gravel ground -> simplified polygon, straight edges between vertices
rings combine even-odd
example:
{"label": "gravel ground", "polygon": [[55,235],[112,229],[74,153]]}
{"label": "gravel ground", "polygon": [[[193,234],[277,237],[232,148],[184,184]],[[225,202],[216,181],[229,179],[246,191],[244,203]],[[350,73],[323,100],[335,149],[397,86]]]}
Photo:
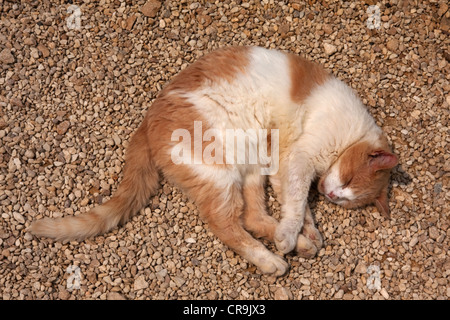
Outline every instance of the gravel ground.
{"label": "gravel ground", "polygon": [[[0,299],[450,299],[449,217],[450,177],[449,137],[450,75],[450,12],[446,1],[272,1],[160,1],[88,0],[76,2],[78,10],[68,11],[70,4],[60,1],[0,1]],[[287,257],[291,266],[287,276],[276,278],[264,275],[221,243],[200,219],[196,207],[176,188],[164,182],[147,207],[124,226],[104,235],[82,242],[59,243],[33,237],[26,231],[32,220],[44,217],[78,214],[104,201],[115,191],[121,178],[124,155],[130,136],[140,124],[147,109],[161,88],[181,70],[207,52],[226,45],[258,45],[298,53],[322,64],[356,89],[389,137],[401,163],[393,172],[391,196],[392,220],[386,221],[372,208],[345,210],[326,201],[314,191],[311,196],[311,205],[325,242],[317,257],[308,260],[291,255]],[[268,186],[268,206],[274,215],[279,215],[279,205]],[[369,9],[375,3],[381,16]]]}

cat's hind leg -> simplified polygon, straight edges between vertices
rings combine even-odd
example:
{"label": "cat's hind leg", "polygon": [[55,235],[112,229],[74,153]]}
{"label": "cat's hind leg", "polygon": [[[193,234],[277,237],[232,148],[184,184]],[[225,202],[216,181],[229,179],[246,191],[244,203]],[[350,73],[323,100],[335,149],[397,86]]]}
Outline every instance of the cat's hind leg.
{"label": "cat's hind leg", "polygon": [[264,181],[265,183],[266,176],[260,175],[259,172],[250,174],[245,177],[243,188],[244,204],[244,209],[243,220],[245,229],[252,233],[257,238],[264,238],[273,241],[275,231],[278,221],[267,213],[265,198]]}
{"label": "cat's hind leg", "polygon": [[215,166],[203,165],[196,170],[192,170],[190,167],[180,166],[167,168],[165,174],[167,176],[178,185],[193,199],[199,209],[201,218],[208,223],[210,229],[224,244],[255,265],[264,273],[272,274],[278,276],[285,274],[288,269],[288,264],[283,258],[271,252],[259,241],[254,238],[244,229],[243,224],[242,217],[244,210],[244,203],[242,191],[241,182],[233,168],[227,168],[220,166]]}
{"label": "cat's hind leg", "polygon": [[[264,185],[265,177],[260,175],[248,175],[244,182],[243,193],[245,202],[243,219],[245,229],[251,232],[256,238],[264,238],[274,242],[274,234],[279,221],[268,215],[264,197]],[[315,256],[322,246],[322,236],[315,226],[312,214],[308,205],[305,214],[305,218],[303,228],[298,236],[295,248],[297,255],[304,258],[311,258]],[[277,191],[281,194],[281,189],[277,187]],[[273,186],[273,180],[271,180]]]}
{"label": "cat's hind leg", "polygon": [[225,244],[243,257],[257,266],[262,272],[281,276],[287,271],[288,265],[283,258],[271,252],[260,242],[255,239],[243,228],[241,217],[244,207],[241,190],[235,186],[233,186],[227,190],[216,191],[215,195],[205,201],[201,199],[197,200],[197,204],[204,220],[206,220],[214,234]]}

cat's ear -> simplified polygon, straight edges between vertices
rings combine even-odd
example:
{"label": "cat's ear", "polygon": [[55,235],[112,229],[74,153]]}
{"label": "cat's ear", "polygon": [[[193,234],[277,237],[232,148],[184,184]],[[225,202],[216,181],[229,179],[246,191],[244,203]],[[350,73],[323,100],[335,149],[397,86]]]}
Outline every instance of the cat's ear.
{"label": "cat's ear", "polygon": [[386,186],[385,188],[383,188],[379,196],[376,198],[374,203],[376,207],[381,214],[388,219],[390,219],[390,211],[388,201],[388,190]]}
{"label": "cat's ear", "polygon": [[369,155],[370,160],[369,164],[373,171],[383,170],[386,169],[390,169],[394,167],[398,164],[398,159],[396,155],[387,151],[383,150],[378,150],[371,152]]}

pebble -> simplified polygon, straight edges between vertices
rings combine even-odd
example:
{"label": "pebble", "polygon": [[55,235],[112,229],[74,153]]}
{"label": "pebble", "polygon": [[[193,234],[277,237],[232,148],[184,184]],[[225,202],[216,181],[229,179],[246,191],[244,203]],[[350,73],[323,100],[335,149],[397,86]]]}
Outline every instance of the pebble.
{"label": "pebble", "polygon": [[279,287],[275,292],[274,297],[275,300],[290,300],[294,297],[293,296],[291,292],[288,288],[283,287]]}
{"label": "pebble", "polygon": [[211,291],[206,294],[208,300],[217,300],[218,298],[218,293],[215,291]]}
{"label": "pebble", "polygon": [[325,54],[328,56],[329,56],[335,53],[336,51],[337,53],[337,47],[333,45],[328,43],[324,43],[323,45]]}
{"label": "pebble", "polygon": [[185,279],[181,278],[182,277],[175,276],[172,280],[174,281],[177,287],[181,287],[185,282]]}
{"label": "pebble", "polygon": [[386,44],[386,46],[389,50],[394,52],[397,51],[397,50],[399,46],[399,42],[398,40],[394,38],[395,39],[390,39]]}
{"label": "pebble", "polygon": [[141,9],[141,12],[146,16],[152,18],[154,18],[157,14],[161,6],[162,5],[160,1],[156,0],[149,0],[151,1],[147,1]]}
{"label": "pebble", "polygon": [[24,219],[23,215],[17,212],[13,212],[13,216],[15,220],[19,222],[20,224],[24,224],[25,223],[25,219]]}
{"label": "pebble", "polygon": [[360,262],[356,267],[355,269],[355,273],[362,274],[366,273],[367,271],[367,267],[365,263],[364,262]]}
{"label": "pebble", "polygon": [[64,121],[59,124],[58,125],[56,130],[59,135],[64,135],[67,131],[69,129],[70,125],[69,121]]}
{"label": "pebble", "polygon": [[140,290],[148,288],[149,286],[148,282],[146,281],[144,276],[140,276],[135,279],[133,287],[134,287],[134,290]]}
{"label": "pebble", "polygon": [[389,295],[385,288],[382,288],[380,291],[380,293],[386,300],[389,299],[390,296]]}
{"label": "pebble", "polygon": [[337,299],[342,299],[344,295],[344,290],[340,289],[342,290],[340,290],[335,294],[334,298]]}
{"label": "pebble", "polygon": [[14,63],[15,60],[14,57],[9,49],[5,48],[0,53],[0,62],[4,64],[10,64]]}
{"label": "pebble", "polygon": [[50,52],[47,48],[47,47],[42,44],[39,44],[37,47],[37,48],[41,53],[44,58],[46,58],[50,56]]}
{"label": "pebble", "polygon": [[107,295],[107,300],[126,300],[126,298],[121,294],[117,292],[109,292]]}

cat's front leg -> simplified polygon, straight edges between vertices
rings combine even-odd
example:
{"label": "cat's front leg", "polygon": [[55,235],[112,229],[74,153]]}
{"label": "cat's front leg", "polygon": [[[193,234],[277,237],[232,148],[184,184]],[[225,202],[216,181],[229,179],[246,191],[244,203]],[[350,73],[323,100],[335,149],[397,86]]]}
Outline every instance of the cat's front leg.
{"label": "cat's front leg", "polygon": [[281,175],[282,183],[281,191],[283,200],[282,213],[282,218],[275,231],[274,240],[278,250],[284,253],[288,253],[296,247],[299,234],[302,229],[304,223],[307,206],[307,199],[310,185],[314,175],[314,168],[303,159],[295,156],[290,156],[289,164],[285,165]]}
{"label": "cat's front leg", "polygon": [[297,239],[302,228],[304,223],[305,209],[300,206],[286,206],[286,204],[282,210],[282,218],[275,231],[274,238],[275,243],[278,250],[284,253],[288,253],[296,247],[297,243]]}
{"label": "cat's front leg", "polygon": [[305,218],[303,227],[299,235],[296,246],[295,250],[300,257],[307,258],[313,258],[322,247],[323,243],[322,236],[316,227],[314,221],[310,208],[307,205]]}

